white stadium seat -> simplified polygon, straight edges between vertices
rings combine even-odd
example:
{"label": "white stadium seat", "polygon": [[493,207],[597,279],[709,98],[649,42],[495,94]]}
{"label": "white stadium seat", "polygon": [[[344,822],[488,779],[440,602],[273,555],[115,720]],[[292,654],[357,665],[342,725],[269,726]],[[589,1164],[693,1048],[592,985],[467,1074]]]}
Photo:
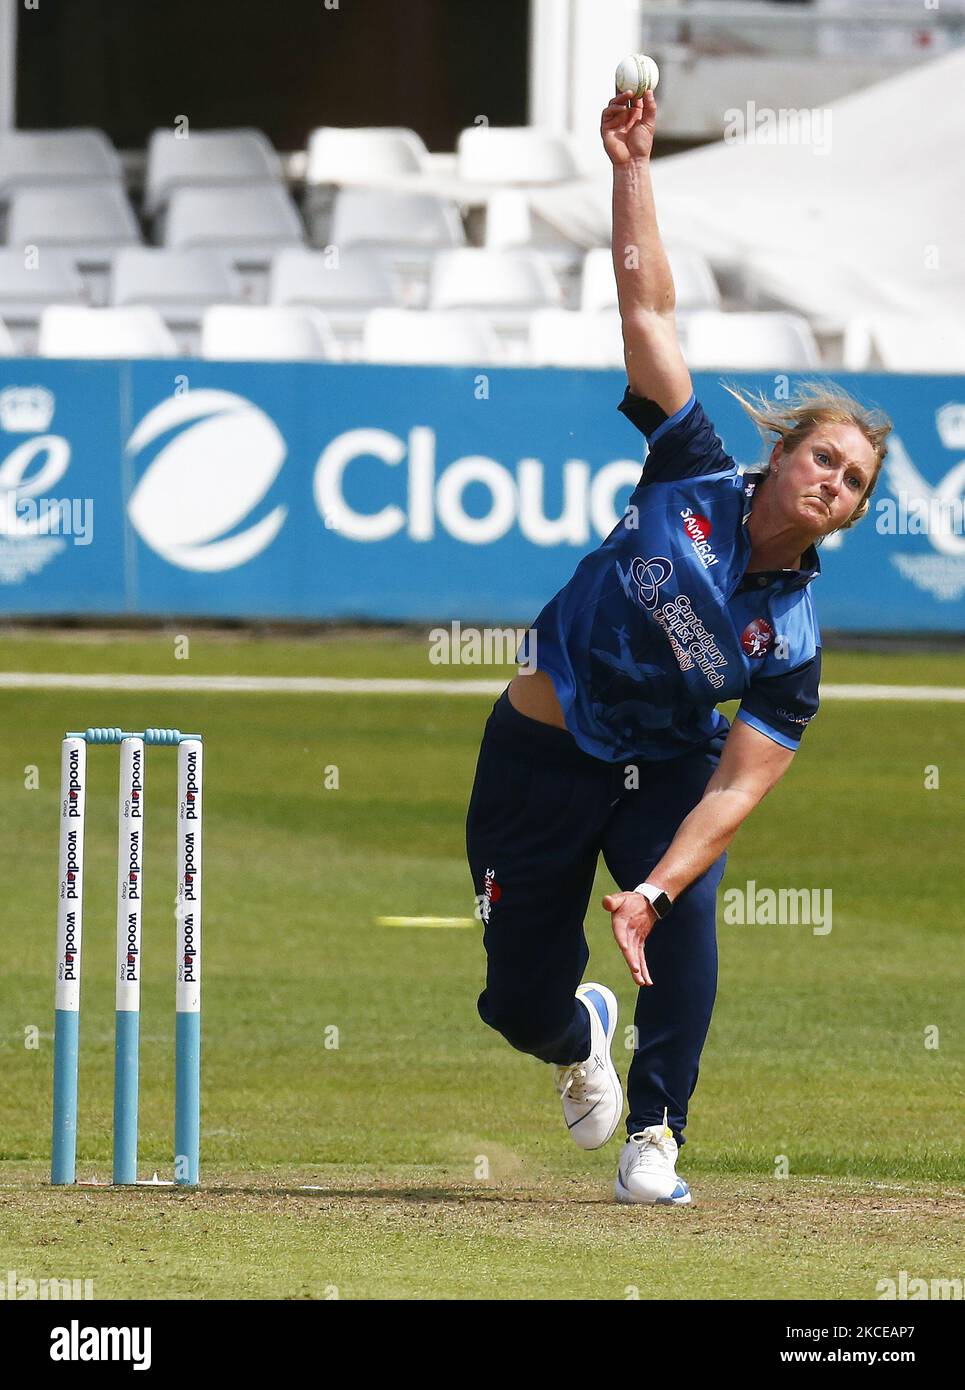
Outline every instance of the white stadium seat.
{"label": "white stadium seat", "polygon": [[191,130],[187,138],[179,137],[173,129],[158,129],[152,132],[148,145],[145,193],[145,211],[152,217],[166,205],[174,189],[189,186],[210,188],[220,185],[283,183],[284,175],[281,161],[267,137],[258,129]]}
{"label": "white stadium seat", "polygon": [[[668,246],[666,250],[675,286],[677,309],[682,312],[700,309],[719,309],[721,301],[720,291],[709,264],[702,253],[685,248]],[[617,291],[611,249],[607,248],[592,248],[586,254],[583,268],[581,308],[585,311],[617,307]]]}
{"label": "white stadium seat", "polygon": [[677,308],[682,311],[705,309],[719,309],[721,304],[721,292],[711,267],[705,256],[698,251],[670,246],[667,253],[674,281]]}
{"label": "white stadium seat", "polygon": [[331,239],[331,220],[335,188],[342,185],[373,184],[419,174],[427,166],[430,156],[422,139],[412,130],[402,127],[371,127],[347,128],[326,126],[314,129],[309,136],[306,159],[304,209],[312,240],[317,245],[326,245]]}
{"label": "white stadium seat", "polygon": [[182,352],[194,356],[199,344],[201,320],[206,307],[242,298],[237,277],[215,252],[200,248],[181,250],[137,247],[120,249],[113,257],[109,302],[114,305],[146,305],[157,310],[173,333]]}
{"label": "white stadium seat", "polygon": [[93,305],[106,302],[108,271],[112,252],[120,246],[141,244],[141,235],[138,222],[121,186],[113,183],[51,184],[38,187],[26,186],[14,190],[9,204],[6,234],[7,245],[21,249],[37,245],[41,255],[50,248],[62,248],[69,253],[74,264],[83,277],[88,297]]}
{"label": "white stadium seat", "polygon": [[546,184],[578,178],[580,173],[570,140],[560,132],[536,127],[496,127],[480,125],[464,129],[459,135],[457,145],[458,175],[463,180],[496,184]]}
{"label": "white stadium seat", "polygon": [[218,255],[206,249],[177,249],[137,247],[123,249],[114,254],[110,302],[115,305],[137,304],[154,306],[165,316],[199,316],[204,307],[237,297],[236,283]]}
{"label": "white stadium seat", "polygon": [[284,249],[273,258],[269,279],[268,300],[273,305],[308,305],[324,311],[344,356],[356,357],[360,354],[365,317],[370,308],[394,306],[400,303],[399,290],[382,254],[370,248],[358,246],[336,253],[296,248]]}
{"label": "white stadium seat", "polygon": [[399,193],[379,189],[356,188],[339,191],[335,201],[330,242],[340,248],[363,244],[372,246],[417,248],[425,251],[465,245],[465,233],[456,204],[434,195]]}
{"label": "white stadium seat", "polygon": [[31,244],[74,248],[75,260],[84,259],[87,252],[102,252],[109,248],[141,242],[139,224],[122,188],[112,183],[74,185],[64,184],[20,188],[12,195],[7,224],[7,245],[20,248]]}
{"label": "white stadium seat", "polygon": [[490,195],[486,203],[484,242],[486,249],[501,250],[527,247],[533,240],[533,221],[528,197],[525,191],[517,189],[502,189]]}
{"label": "white stadium seat", "polygon": [[425,302],[432,258],[436,250],[464,246],[465,234],[460,215],[454,203],[434,195],[399,193],[378,189],[354,188],[339,191],[336,196],[331,224],[331,244],[340,249],[365,246],[381,249],[398,284],[404,302],[411,307],[422,307]]}
{"label": "white stadium seat", "polygon": [[578,368],[624,368],[623,340],[619,313],[615,311],[584,312],[562,309],[540,309],[531,314],[528,361],[530,365]]}
{"label": "white stadium seat", "polygon": [[123,174],[120,157],[104,133],[96,129],[73,129],[69,130],[4,131],[0,136],[0,201],[5,201],[14,189],[22,185],[37,185],[49,183],[120,182]]}
{"label": "white stadium seat", "polygon": [[164,245],[177,249],[207,248],[220,254],[241,276],[243,298],[253,303],[263,303],[267,293],[268,269],[273,255],[283,247],[305,245],[305,231],[294,203],[284,186],[257,185],[208,189],[181,188],[172,193],[164,220]]}
{"label": "white stadium seat", "polygon": [[35,352],[39,321],[44,308],[51,304],[83,304],[87,301],[84,286],[69,256],[58,250],[42,250],[35,265],[26,265],[23,250],[4,248],[0,250],[0,312],[20,352]]}
{"label": "white stadium seat", "polygon": [[508,310],[520,311],[561,305],[561,290],[548,263],[537,251],[495,251],[482,248],[463,248],[438,253],[431,268],[429,300],[431,308],[466,308],[489,311]]}
{"label": "white stadium seat", "polygon": [[174,190],[169,202],[164,235],[165,246],[176,248],[207,246],[245,254],[253,259],[268,261],[274,250],[284,245],[304,245],[305,233],[295,205],[284,188],[266,185],[199,189],[187,188]]}
{"label": "white stadium seat", "polygon": [[580,304],[583,311],[588,312],[617,306],[617,289],[611,249],[607,247],[597,247],[588,251],[584,259],[581,285]]}
{"label": "white stadium seat", "polygon": [[739,369],[752,370],[803,370],[821,367],[820,352],[813,331],[805,318],[794,314],[778,312],[717,312],[708,309],[678,316],[678,329],[682,351],[691,370]]}
{"label": "white stadium seat", "polygon": [[274,304],[308,304],[325,309],[364,309],[381,306],[391,306],[397,299],[395,284],[382,255],[370,248],[357,246],[344,251],[340,247],[336,258],[326,251],[291,248],[280,251],[273,258],[270,277],[269,301]]}
{"label": "white stadium seat", "polygon": [[965,374],[965,327],[959,319],[949,317],[936,319],[905,315],[884,314],[850,319],[846,327],[843,350],[843,366],[855,371],[883,369],[888,371]]}
{"label": "white stadium seat", "polygon": [[871,319],[861,316],[855,316],[846,323],[842,345],[842,365],[846,370],[863,371],[871,368],[875,355],[875,348],[871,331]]}
{"label": "white stadium seat", "polygon": [[177,355],[176,343],[157,311],[147,307],[94,308],[57,305],[44,309],[40,323],[39,354],[46,357],[107,359],[114,358],[173,357]]}
{"label": "white stadium seat", "polygon": [[324,315],[312,308],[223,305],[206,309],[202,323],[201,354],[204,358],[220,360],[271,360],[284,361],[307,360],[338,360],[340,355],[337,343]]}
{"label": "white stadium seat", "polygon": [[314,129],[309,135],[305,179],[307,186],[352,183],[360,182],[360,174],[367,181],[376,182],[381,178],[420,172],[429,155],[423,140],[411,129],[399,127],[373,127],[347,128],[326,126]]}
{"label": "white stadium seat", "polygon": [[528,191],[520,189],[503,189],[490,195],[486,202],[484,244],[487,249],[523,249],[536,250],[546,257],[557,276],[570,277],[578,272],[584,253],[579,245],[563,236],[531,209]]}
{"label": "white stadium seat", "polygon": [[371,310],[366,319],[364,337],[364,357],[369,362],[402,364],[481,365],[497,364],[504,359],[498,338],[483,317],[470,313],[437,312],[391,308]]}
{"label": "white stadium seat", "polygon": [[526,362],[529,352],[529,319],[532,311],[539,308],[563,307],[563,293],[547,259],[535,251],[494,251],[477,248],[464,248],[436,254],[430,275],[428,303],[432,309],[464,309],[484,313],[500,339],[507,359],[512,362]]}

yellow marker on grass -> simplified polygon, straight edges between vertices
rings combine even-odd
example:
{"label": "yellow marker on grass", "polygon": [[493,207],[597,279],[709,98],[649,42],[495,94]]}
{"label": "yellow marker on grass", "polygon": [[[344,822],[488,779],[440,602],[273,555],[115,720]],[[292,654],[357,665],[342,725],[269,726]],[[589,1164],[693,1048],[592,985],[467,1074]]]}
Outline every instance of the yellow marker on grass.
{"label": "yellow marker on grass", "polygon": [[476,919],[460,917],[422,916],[380,916],[375,919],[376,925],[386,927],[419,927],[442,928],[463,928],[477,925]]}

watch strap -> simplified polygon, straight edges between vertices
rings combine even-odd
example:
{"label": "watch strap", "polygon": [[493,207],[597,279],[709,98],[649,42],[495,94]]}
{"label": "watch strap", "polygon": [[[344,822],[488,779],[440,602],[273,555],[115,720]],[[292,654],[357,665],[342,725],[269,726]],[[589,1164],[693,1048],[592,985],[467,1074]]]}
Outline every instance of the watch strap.
{"label": "watch strap", "polygon": [[664,890],[649,882],[645,881],[636,887],[633,891],[646,897],[650,902],[659,918],[666,916],[673,904],[669,896]]}

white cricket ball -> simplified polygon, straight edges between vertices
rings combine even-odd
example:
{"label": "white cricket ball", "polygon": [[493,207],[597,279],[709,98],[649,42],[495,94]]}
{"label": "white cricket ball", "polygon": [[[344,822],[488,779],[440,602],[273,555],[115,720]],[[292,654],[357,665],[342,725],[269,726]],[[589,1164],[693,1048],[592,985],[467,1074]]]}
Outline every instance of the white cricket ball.
{"label": "white cricket ball", "polygon": [[617,92],[632,91],[635,97],[641,97],[647,90],[654,91],[659,81],[659,69],[654,59],[644,54],[633,54],[621,61],[616,70],[615,79]]}

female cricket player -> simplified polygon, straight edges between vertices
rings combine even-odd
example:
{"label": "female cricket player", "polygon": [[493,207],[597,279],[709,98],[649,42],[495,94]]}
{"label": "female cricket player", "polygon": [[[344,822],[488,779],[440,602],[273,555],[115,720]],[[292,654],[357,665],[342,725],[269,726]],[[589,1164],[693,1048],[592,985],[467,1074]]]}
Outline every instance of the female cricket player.
{"label": "female cricket player", "polygon": [[[650,170],[656,111],[654,96],[617,95],[603,111],[601,135],[613,169],[613,253],[629,383],[619,409],[649,440],[644,471],[619,524],[540,613],[528,635],[527,663],[493,707],[484,732],[468,813],[467,846],[489,959],[479,1016],[517,1049],[553,1065],[566,1126],[577,1145],[594,1150],[611,1139],[623,1115],[623,1092],[610,1054],[617,1021],[617,999],[602,983],[581,983],[589,955],[583,925],[600,852],[619,888],[602,899],[638,992],[628,1090],[627,1140],[620,1155],[614,1195],[622,1202],[686,1204],[692,1197],[675,1168],[717,988],[716,895],[731,838],[788,768],[818,704],[821,646],[810,586],[821,570],[816,545],[864,516],[886,453],[890,421],[830,384],[806,383],[790,401],[776,403],[731,391],[764,434],[775,436],[766,467],[741,475],[696,398],[675,330],[675,291],[655,216]],[[741,702],[732,726],[715,706],[731,698]]]}

